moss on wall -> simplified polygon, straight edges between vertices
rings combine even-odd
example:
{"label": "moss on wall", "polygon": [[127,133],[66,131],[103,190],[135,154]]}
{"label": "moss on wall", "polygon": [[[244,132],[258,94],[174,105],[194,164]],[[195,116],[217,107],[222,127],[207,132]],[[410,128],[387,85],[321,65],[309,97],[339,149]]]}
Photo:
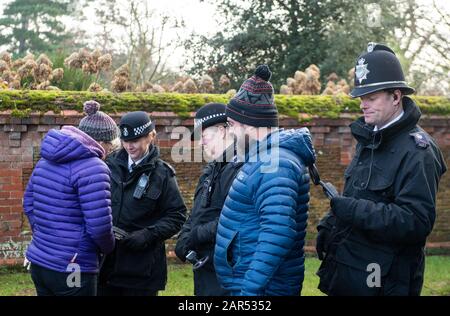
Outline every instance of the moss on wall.
{"label": "moss on wall", "polygon": [[[173,111],[181,117],[188,117],[190,112],[209,102],[216,102],[227,103],[229,95],[207,94],[187,94],[169,93],[157,94],[132,92],[119,94],[107,92],[96,93],[83,91],[50,91],[28,90],[0,90],[0,111],[13,110],[13,116],[26,117],[32,111],[37,111],[43,113],[50,111],[58,112],[69,109],[82,112],[83,103],[88,100],[93,99],[102,104],[102,112],[113,113],[141,110],[150,112],[155,111]],[[360,113],[359,100],[343,96],[298,96],[276,95],[275,100],[280,114],[284,114],[298,119],[300,113],[329,118],[336,118],[342,113]],[[414,98],[424,114],[450,115],[450,98],[438,97],[414,96]]]}

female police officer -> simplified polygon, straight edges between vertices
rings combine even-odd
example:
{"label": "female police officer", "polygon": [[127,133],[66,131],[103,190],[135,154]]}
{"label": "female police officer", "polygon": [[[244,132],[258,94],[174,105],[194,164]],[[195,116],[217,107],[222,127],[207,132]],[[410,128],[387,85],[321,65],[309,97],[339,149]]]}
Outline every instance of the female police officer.
{"label": "female police officer", "polygon": [[174,169],[159,158],[159,148],[153,144],[156,134],[154,126],[147,113],[140,111],[129,113],[122,117],[120,124],[121,137],[123,148],[111,154],[106,162],[111,170],[111,195],[113,222],[117,243],[113,253],[105,258],[100,273],[98,294],[104,296],[109,295],[120,296],[157,295],[157,291],[165,289],[167,277],[167,267],[164,241],[178,232],[185,221],[186,208],[178,187]]}

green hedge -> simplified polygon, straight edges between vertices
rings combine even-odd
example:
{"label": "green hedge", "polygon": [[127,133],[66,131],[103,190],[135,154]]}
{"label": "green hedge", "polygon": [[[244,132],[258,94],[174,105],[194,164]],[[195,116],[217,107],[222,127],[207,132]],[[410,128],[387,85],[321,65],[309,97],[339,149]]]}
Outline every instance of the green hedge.
{"label": "green hedge", "polygon": [[[218,102],[227,103],[229,95],[207,94],[185,94],[167,93],[161,94],[139,93],[97,93],[81,91],[50,91],[28,90],[0,90],[0,111],[13,110],[13,116],[26,116],[32,111],[38,111],[44,113],[51,110],[58,114],[61,110],[70,109],[82,112],[82,103],[93,98],[102,104],[102,111],[109,113],[127,112],[135,110],[154,111],[172,111],[183,117],[188,117],[190,112],[209,102]],[[342,113],[360,113],[359,100],[342,96],[338,97],[330,96],[297,96],[275,95],[275,102],[280,113],[293,117],[298,119],[300,113],[330,118],[338,117]],[[413,96],[423,113],[427,114],[450,115],[450,99],[445,97],[433,97]]]}

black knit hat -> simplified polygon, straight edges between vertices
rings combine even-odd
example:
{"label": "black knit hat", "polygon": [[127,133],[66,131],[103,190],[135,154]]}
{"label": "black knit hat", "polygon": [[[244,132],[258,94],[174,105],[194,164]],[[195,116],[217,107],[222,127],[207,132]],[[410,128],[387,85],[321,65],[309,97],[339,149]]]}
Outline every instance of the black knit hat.
{"label": "black knit hat", "polygon": [[256,68],[254,75],[246,80],[241,86],[236,95],[230,100],[226,109],[226,116],[243,124],[259,127],[274,127],[278,126],[278,112],[274,102],[274,89],[269,81],[272,73],[267,65],[261,65]]}
{"label": "black knit hat", "polygon": [[149,116],[146,112],[140,111],[133,111],[135,112],[130,112],[126,114],[121,118],[119,128],[120,126],[121,139],[126,141],[136,139],[147,135],[156,128],[155,127],[154,122],[152,122]]}
{"label": "black knit hat", "polygon": [[196,113],[194,123],[194,130],[190,139],[194,140],[194,136],[200,136],[202,130],[208,127],[221,123],[226,124],[227,120],[226,113],[226,105],[219,103],[208,103],[201,107]]}
{"label": "black knit hat", "polygon": [[399,89],[405,94],[411,94],[416,91],[406,83],[401,65],[393,50],[385,45],[372,42],[370,42],[367,47],[367,51],[358,57],[355,68],[354,88],[349,95],[355,98],[386,89]]}

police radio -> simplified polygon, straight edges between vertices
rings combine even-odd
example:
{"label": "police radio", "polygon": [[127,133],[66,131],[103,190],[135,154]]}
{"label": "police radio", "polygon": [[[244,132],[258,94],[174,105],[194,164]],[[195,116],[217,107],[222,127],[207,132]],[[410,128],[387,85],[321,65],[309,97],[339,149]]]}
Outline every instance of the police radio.
{"label": "police radio", "polygon": [[339,196],[339,192],[337,190],[334,186],[334,185],[329,182],[325,182],[320,179],[320,176],[317,168],[315,164],[312,164],[309,168],[309,173],[313,183],[316,185],[320,185],[322,188],[324,193],[329,200],[330,200],[335,197]]}
{"label": "police radio", "polygon": [[149,183],[149,176],[144,173],[140,176],[140,177],[137,184],[133,194],[133,197],[136,199],[141,199],[147,188]]}

